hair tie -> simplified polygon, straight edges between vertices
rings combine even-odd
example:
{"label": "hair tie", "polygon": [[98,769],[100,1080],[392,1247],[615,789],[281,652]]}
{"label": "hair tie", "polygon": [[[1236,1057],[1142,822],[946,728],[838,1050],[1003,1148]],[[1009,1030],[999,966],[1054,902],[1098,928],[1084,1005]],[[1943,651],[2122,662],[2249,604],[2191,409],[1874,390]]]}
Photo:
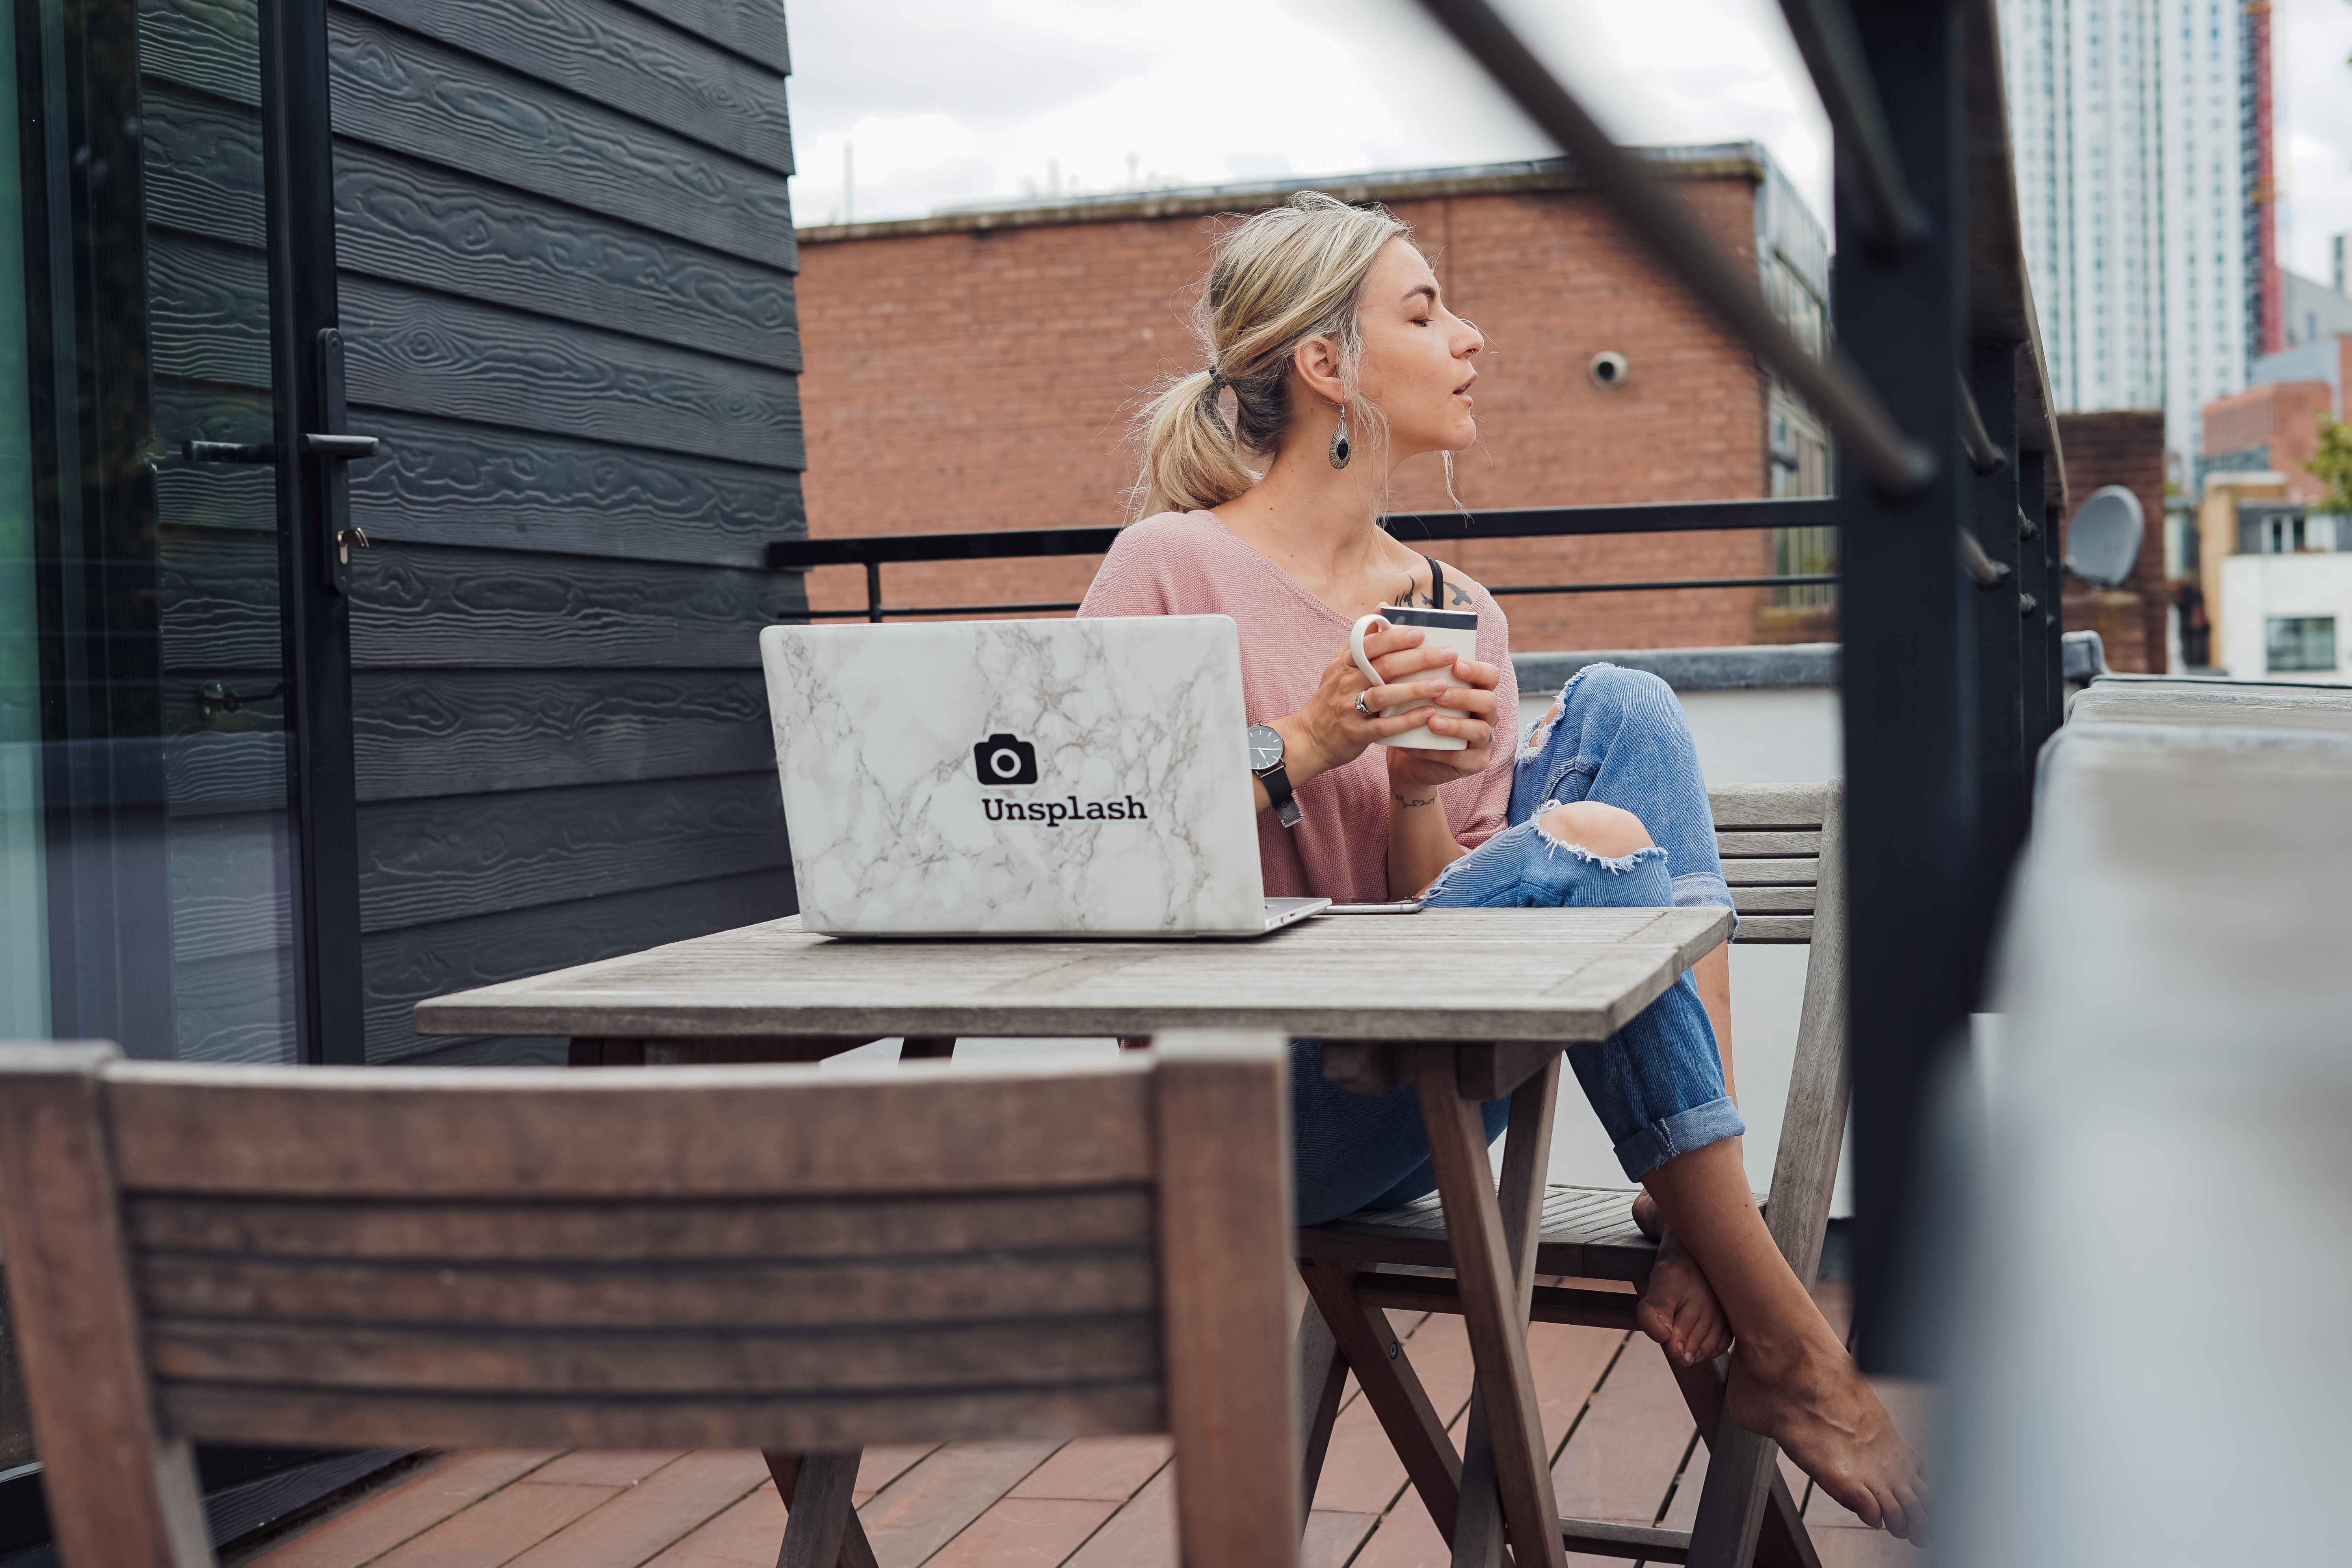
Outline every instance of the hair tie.
{"label": "hair tie", "polygon": [[1215,393],[1232,384],[1223,374],[1221,371],[1213,365],[1209,372],[1211,392]]}

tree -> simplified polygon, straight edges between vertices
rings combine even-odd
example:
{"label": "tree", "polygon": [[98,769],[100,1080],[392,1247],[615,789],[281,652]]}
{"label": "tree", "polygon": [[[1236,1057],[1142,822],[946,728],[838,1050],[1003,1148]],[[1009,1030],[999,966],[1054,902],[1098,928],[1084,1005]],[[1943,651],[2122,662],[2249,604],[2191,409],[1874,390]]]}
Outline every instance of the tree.
{"label": "tree", "polygon": [[2320,432],[2318,448],[2313,459],[2304,465],[2306,470],[2329,484],[2329,494],[2318,509],[2340,515],[2352,514],[2352,424],[2334,421],[2325,413],[2316,416]]}

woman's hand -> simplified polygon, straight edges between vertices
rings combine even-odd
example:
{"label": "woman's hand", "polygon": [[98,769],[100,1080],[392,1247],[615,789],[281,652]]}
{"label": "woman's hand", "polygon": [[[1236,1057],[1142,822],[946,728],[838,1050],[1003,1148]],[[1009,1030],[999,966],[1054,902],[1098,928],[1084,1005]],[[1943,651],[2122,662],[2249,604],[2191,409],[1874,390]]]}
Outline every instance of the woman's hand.
{"label": "woman's hand", "polygon": [[1461,658],[1448,673],[1447,689],[1435,699],[1439,707],[1463,716],[1424,710],[1410,717],[1427,720],[1432,734],[1465,740],[1465,749],[1455,751],[1392,747],[1387,752],[1391,784],[1400,809],[1411,809],[1406,803],[1429,800],[1442,784],[1483,772],[1489,763],[1498,710],[1499,667]]}
{"label": "woman's hand", "polygon": [[[1284,732],[1287,758],[1286,771],[1295,786],[1306,779],[1353,762],[1368,746],[1420,726],[1429,715],[1427,710],[1391,718],[1380,717],[1382,710],[1421,700],[1438,700],[1466,679],[1451,668],[1456,656],[1443,647],[1423,647],[1426,633],[1418,627],[1391,627],[1365,637],[1365,654],[1383,679],[1378,685],[1367,680],[1345,645],[1331,657],[1307,704],[1273,726]],[[1465,661],[1464,671],[1486,671],[1488,689],[1500,679],[1494,668]],[[1466,700],[1458,705],[1468,709],[1468,694],[1455,689],[1454,696]],[[1494,700],[1489,689],[1485,710],[1491,716]],[[1370,717],[1356,706],[1360,694]],[[1453,757],[1465,753],[1411,753]]]}

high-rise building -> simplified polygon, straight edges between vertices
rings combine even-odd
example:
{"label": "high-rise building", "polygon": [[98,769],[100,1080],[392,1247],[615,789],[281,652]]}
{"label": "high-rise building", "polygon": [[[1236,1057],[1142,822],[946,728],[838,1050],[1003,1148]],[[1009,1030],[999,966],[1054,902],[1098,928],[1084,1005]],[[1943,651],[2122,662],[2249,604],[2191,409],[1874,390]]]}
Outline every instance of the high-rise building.
{"label": "high-rise building", "polygon": [[2251,358],[2278,353],[2282,347],[2282,283],[2276,253],[2276,185],[2272,136],[2271,0],[2244,0],[2241,26],[2241,155],[2244,174],[2243,241],[2249,274],[2246,328]]}
{"label": "high-rise building", "polygon": [[2196,452],[2198,410],[2244,385],[2249,360],[2264,351],[2263,280],[2276,276],[2269,241],[2267,5],[2259,0],[2000,0],[2024,247],[2058,407],[2069,411],[2162,406],[2171,449]]}

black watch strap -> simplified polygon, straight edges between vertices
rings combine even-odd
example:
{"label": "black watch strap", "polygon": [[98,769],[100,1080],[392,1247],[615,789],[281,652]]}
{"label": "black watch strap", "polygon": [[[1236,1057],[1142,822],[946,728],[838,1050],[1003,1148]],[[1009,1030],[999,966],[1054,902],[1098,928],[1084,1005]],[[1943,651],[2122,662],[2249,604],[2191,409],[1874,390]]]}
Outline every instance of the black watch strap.
{"label": "black watch strap", "polygon": [[1286,827],[1296,827],[1303,819],[1303,813],[1297,800],[1284,764],[1278,761],[1271,767],[1256,774],[1265,785],[1272,806],[1282,824]]}

